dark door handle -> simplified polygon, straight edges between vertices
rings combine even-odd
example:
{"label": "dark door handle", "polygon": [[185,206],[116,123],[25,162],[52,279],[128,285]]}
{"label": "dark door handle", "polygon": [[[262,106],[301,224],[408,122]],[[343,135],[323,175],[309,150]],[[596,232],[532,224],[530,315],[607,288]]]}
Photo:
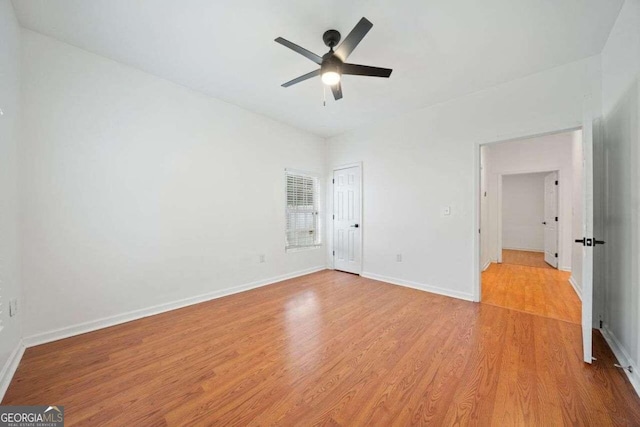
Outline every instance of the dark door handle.
{"label": "dark door handle", "polygon": [[543,221],[542,224],[545,225],[547,224],[546,221]]}
{"label": "dark door handle", "polygon": [[352,225],[351,227],[359,228],[359,224],[354,224],[356,225]]}
{"label": "dark door handle", "polygon": [[587,246],[590,247],[595,246],[599,244],[601,245],[605,244],[605,241],[593,239],[591,238],[585,238],[581,239],[576,239],[575,242],[583,244],[583,246]]}

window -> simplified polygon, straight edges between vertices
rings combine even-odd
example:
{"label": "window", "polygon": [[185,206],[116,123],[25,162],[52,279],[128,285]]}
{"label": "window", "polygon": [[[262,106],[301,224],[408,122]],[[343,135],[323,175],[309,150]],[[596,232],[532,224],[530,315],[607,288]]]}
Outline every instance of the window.
{"label": "window", "polygon": [[289,170],[285,170],[286,184],[286,250],[313,247],[320,245],[318,198],[318,178],[310,174]]}

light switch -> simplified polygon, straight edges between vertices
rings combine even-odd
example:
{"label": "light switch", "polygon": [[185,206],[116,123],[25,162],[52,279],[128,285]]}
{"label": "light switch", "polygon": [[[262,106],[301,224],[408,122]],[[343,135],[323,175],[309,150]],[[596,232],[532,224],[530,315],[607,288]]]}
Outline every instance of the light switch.
{"label": "light switch", "polygon": [[450,206],[445,206],[442,211],[442,214],[445,216],[449,216],[451,214],[451,210]]}

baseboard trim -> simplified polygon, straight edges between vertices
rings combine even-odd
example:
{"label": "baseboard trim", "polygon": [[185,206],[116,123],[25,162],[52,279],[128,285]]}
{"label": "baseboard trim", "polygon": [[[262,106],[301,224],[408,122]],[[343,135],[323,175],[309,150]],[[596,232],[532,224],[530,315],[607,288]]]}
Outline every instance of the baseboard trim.
{"label": "baseboard trim", "polygon": [[606,324],[601,329],[602,334],[618,361],[618,363],[624,366],[632,366],[633,371],[631,374],[628,370],[623,370],[639,397],[640,395],[640,373],[638,372],[638,368],[634,363],[627,351],[610,329]]}
{"label": "baseboard trim", "polygon": [[23,341],[24,346],[31,347],[67,338],[151,316],[211,300],[265,286],[324,270],[327,266],[317,266],[311,268],[250,283],[179,300],[174,301],[95,320],[25,337]]}
{"label": "baseboard trim", "polygon": [[522,248],[504,247],[501,249],[506,250],[512,250],[529,252],[544,253],[544,249],[538,249]]}
{"label": "baseboard trim", "polygon": [[384,282],[391,284],[415,289],[445,296],[468,301],[473,301],[473,294],[455,291],[411,281],[389,277],[367,272],[363,272],[360,276],[367,278]]}
{"label": "baseboard trim", "polygon": [[564,266],[560,266],[557,268],[561,271],[568,272],[572,272],[572,271],[571,267]]}
{"label": "baseboard trim", "polygon": [[0,372],[0,403],[2,400],[7,390],[16,371],[23,356],[25,350],[25,346],[22,340],[18,342],[18,343],[10,355],[8,359]]}
{"label": "baseboard trim", "polygon": [[572,274],[569,279],[569,282],[572,286],[575,292],[581,301],[582,301],[582,298],[581,291],[577,285],[573,276]]}
{"label": "baseboard trim", "polygon": [[482,270],[483,272],[487,270],[490,266],[492,263],[492,261],[490,260],[483,266]]}

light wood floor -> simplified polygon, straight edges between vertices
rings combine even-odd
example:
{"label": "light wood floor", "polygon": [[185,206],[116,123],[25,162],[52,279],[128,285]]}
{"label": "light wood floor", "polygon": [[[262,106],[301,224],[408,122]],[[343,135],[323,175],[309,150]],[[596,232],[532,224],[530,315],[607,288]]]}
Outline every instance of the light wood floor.
{"label": "light wood floor", "polygon": [[489,304],[521,311],[555,319],[581,324],[581,302],[569,281],[570,273],[561,271],[551,268],[541,268],[510,264],[499,264],[493,263],[487,270],[482,273],[482,302]]}
{"label": "light wood floor", "polygon": [[544,261],[544,253],[538,252],[514,250],[503,249],[502,254],[502,264],[511,264],[527,266],[550,269],[556,269]]}
{"label": "light wood floor", "polygon": [[326,271],[64,340],[28,349],[2,404],[64,404],[68,425],[158,426],[163,425],[444,425],[548,426],[571,425],[640,425],[640,402],[623,373],[612,367],[615,359],[599,334],[594,334],[594,365],[583,364],[579,325],[489,305],[458,300],[337,272]]}

